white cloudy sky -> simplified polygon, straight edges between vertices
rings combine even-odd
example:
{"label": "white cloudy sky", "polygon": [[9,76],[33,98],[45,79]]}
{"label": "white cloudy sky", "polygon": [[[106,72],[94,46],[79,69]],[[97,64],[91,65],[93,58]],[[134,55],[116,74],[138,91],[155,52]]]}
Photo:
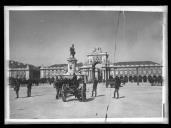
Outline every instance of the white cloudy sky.
{"label": "white cloudy sky", "polygon": [[[115,62],[124,61],[152,61],[156,62],[161,63],[162,57],[162,12],[132,12],[124,11],[125,16],[121,12],[119,19],[119,26],[117,24],[119,11],[10,11],[10,26],[9,24],[10,31],[9,35],[10,39],[10,59],[32,64],[38,66],[43,64],[46,65],[58,64],[63,63],[67,63],[67,58],[69,55],[69,47],[73,44],[75,45],[76,55],[78,62],[85,62],[87,59],[86,55],[92,51],[96,47],[101,47],[103,51],[109,53],[109,57],[112,62],[114,61],[114,43],[116,40],[117,46],[116,54],[115,58]],[[117,25],[118,27],[118,32],[116,37],[116,33]]]}

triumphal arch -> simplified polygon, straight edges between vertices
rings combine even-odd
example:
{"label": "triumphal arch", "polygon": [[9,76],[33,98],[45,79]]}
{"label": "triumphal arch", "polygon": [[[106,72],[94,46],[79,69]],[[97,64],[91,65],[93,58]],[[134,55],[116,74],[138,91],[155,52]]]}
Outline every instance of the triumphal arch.
{"label": "triumphal arch", "polygon": [[[102,52],[101,48],[95,48],[92,52],[87,55],[88,60],[86,64],[82,67],[81,66],[81,71],[86,75],[88,76],[88,81],[93,81],[95,77],[96,78],[99,80],[99,79],[104,80],[106,81],[109,77],[109,61],[108,57],[109,59],[109,54],[106,52]],[[100,64],[102,65],[101,70],[97,70],[99,69],[95,67],[97,66],[95,65]],[[102,69],[103,66],[103,71]]]}

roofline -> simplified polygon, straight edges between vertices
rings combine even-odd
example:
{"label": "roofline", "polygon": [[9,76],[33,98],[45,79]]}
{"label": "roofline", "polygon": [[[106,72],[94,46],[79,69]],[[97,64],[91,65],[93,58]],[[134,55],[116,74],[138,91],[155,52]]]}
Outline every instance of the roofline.
{"label": "roofline", "polygon": [[96,53],[98,54],[94,53],[91,53],[86,56],[97,56],[100,55],[98,56],[107,55],[109,56],[110,55],[106,52],[101,52],[103,53]]}
{"label": "roofline", "polygon": [[137,63],[144,62],[145,63],[150,62],[151,63],[160,65],[161,64],[151,61],[124,61],[120,62],[116,62],[112,64],[125,63]]}
{"label": "roofline", "polygon": [[[107,66],[109,68],[131,68],[144,67],[164,67],[160,65],[141,65],[135,66],[137,65],[130,66],[132,65],[126,66],[127,65],[123,66]],[[104,66],[101,68],[106,68],[106,66]]]}

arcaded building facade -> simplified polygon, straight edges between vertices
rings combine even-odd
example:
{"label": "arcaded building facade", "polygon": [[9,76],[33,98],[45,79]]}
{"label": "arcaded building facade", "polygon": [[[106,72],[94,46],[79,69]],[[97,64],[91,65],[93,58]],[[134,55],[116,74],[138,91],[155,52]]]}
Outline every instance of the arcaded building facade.
{"label": "arcaded building facade", "polygon": [[[101,68],[96,68],[96,75],[95,75],[98,80],[102,81],[109,80],[111,77],[114,78],[117,76],[121,78],[126,80],[126,82],[133,82],[138,81],[135,79],[139,79],[140,82],[148,82],[148,78],[150,77],[155,78],[161,78],[162,74],[162,67],[160,64],[150,61],[133,61],[129,62],[119,62],[112,64],[104,65],[103,64]],[[91,65],[88,65],[81,68],[83,69],[81,70],[83,73],[83,74],[87,75],[88,81],[92,81],[92,70]],[[107,72],[107,76],[106,74]]]}

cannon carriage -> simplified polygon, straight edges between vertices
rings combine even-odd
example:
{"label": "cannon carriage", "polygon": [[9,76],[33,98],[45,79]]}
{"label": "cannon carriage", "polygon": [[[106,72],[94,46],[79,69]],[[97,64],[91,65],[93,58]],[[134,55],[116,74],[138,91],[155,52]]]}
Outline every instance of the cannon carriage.
{"label": "cannon carriage", "polygon": [[70,95],[71,96],[75,96],[75,99],[76,97],[79,101],[84,102],[86,99],[86,85],[84,81],[84,75],[77,75],[79,78],[75,80],[74,80],[72,75],[63,75],[61,76],[63,80],[62,80],[63,82],[61,84],[60,94],[57,95],[60,95],[61,94],[62,99],[65,103],[67,101],[67,97]]}

